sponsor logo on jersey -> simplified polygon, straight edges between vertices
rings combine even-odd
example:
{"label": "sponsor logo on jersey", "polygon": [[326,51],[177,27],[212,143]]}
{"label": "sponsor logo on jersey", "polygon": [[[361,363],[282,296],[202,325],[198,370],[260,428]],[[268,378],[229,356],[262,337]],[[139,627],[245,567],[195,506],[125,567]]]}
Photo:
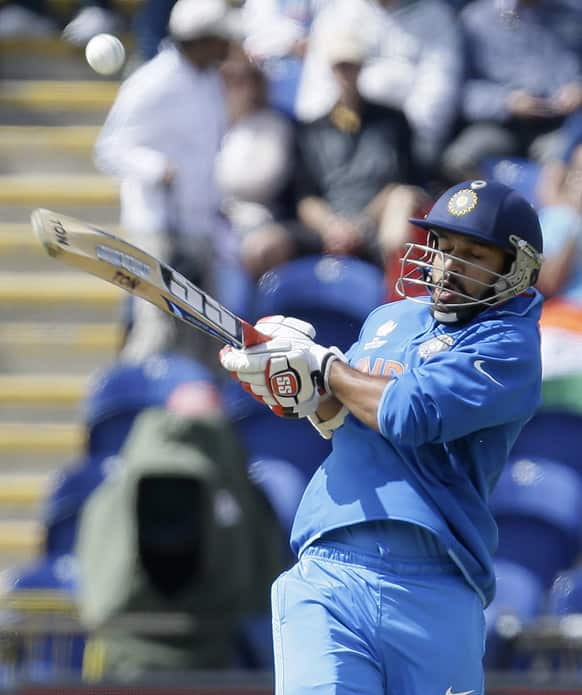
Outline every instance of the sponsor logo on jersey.
{"label": "sponsor logo on jersey", "polygon": [[453,336],[445,335],[439,335],[428,340],[420,345],[419,350],[419,354],[422,359],[427,359],[436,354],[450,349],[454,342]]}
{"label": "sponsor logo on jersey", "polygon": [[382,346],[386,344],[387,340],[381,340],[378,336],[374,336],[374,338],[370,341],[364,344],[363,350],[371,350]]}
{"label": "sponsor logo on jersey", "polygon": [[484,369],[483,365],[485,364],[485,360],[479,359],[481,360],[474,360],[473,364],[476,370],[482,374],[495,384],[499,386],[504,386],[500,382],[496,380],[493,376]]}
{"label": "sponsor logo on jersey", "polygon": [[364,344],[364,350],[369,350],[377,348],[383,346],[388,341],[384,340],[380,340],[390,334],[396,328],[398,324],[394,320],[389,320],[383,324],[378,328],[374,337],[372,340]]}
{"label": "sponsor logo on jersey", "polygon": [[396,328],[398,324],[393,320],[389,320],[380,326],[376,332],[376,336],[384,337],[388,335]]}

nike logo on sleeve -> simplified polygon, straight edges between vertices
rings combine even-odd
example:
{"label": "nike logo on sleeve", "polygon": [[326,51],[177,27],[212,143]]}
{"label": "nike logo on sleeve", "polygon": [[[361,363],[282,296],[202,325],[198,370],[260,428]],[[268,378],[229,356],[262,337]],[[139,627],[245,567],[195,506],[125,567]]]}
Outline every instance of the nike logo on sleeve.
{"label": "nike logo on sleeve", "polygon": [[476,370],[485,376],[494,383],[499,386],[504,386],[498,381],[482,367],[486,360],[474,360],[473,364]]}

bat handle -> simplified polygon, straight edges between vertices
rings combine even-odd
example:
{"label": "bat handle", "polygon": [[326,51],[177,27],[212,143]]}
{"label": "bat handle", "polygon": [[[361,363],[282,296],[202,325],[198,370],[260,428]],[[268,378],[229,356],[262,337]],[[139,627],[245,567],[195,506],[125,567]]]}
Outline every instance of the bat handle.
{"label": "bat handle", "polygon": [[242,334],[244,347],[249,347],[266,342],[272,339],[272,336],[267,335],[260,332],[247,322],[242,320]]}

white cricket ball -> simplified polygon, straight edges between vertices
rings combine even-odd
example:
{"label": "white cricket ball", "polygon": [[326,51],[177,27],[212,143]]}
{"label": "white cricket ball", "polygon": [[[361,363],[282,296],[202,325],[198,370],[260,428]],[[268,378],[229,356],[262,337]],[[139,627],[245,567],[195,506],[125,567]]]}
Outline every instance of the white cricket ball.
{"label": "white cricket ball", "polygon": [[125,60],[125,50],[121,41],[116,37],[110,34],[103,33],[93,37],[88,43],[85,50],[86,59],[89,65],[98,73],[104,75],[110,75],[118,71],[122,66]]}

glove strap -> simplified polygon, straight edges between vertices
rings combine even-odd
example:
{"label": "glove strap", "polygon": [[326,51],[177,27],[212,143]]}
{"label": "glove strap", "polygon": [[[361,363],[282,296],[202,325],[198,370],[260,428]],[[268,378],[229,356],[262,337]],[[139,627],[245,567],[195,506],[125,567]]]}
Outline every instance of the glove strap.
{"label": "glove strap", "polygon": [[331,367],[334,361],[339,360],[345,363],[347,362],[345,355],[336,346],[331,346],[328,352],[324,357],[321,364],[321,370],[320,379],[321,383],[317,383],[321,393],[329,397],[332,393],[329,384],[329,378]]}

